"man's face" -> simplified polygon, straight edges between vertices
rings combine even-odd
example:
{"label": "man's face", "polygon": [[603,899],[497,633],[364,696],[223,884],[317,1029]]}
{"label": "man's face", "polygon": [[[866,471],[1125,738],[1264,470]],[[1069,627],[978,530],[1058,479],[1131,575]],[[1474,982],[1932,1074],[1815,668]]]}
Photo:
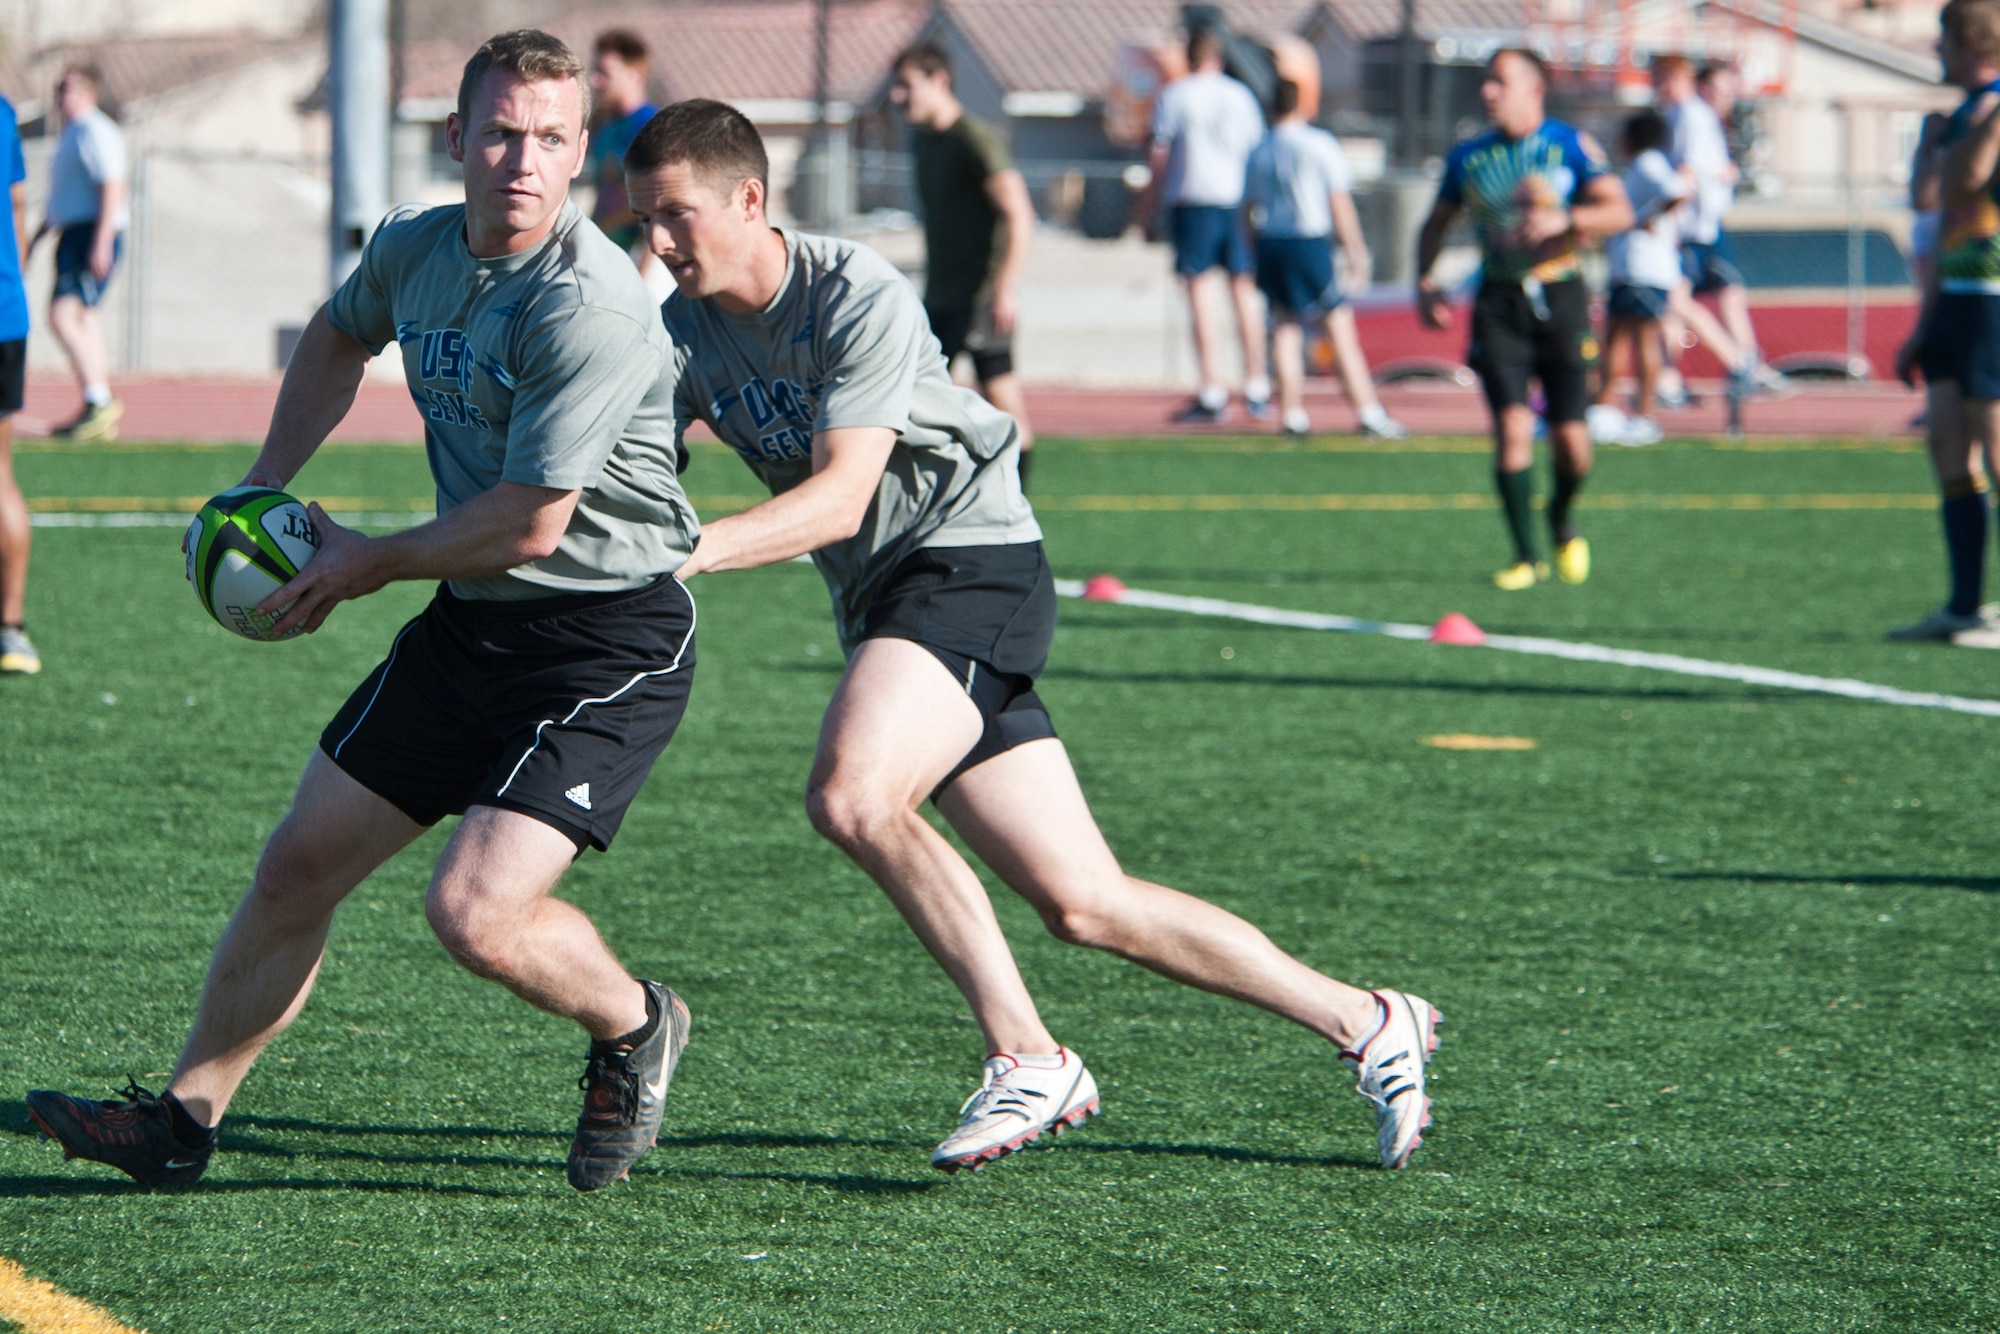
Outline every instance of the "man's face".
{"label": "man's face", "polygon": [[96,91],[88,79],[77,73],[71,71],[62,77],[56,88],[56,101],[58,110],[64,121],[74,121],[87,113],[96,103]]}
{"label": "man's face", "polygon": [[702,298],[728,291],[747,274],[759,237],[767,231],[760,188],[755,181],[741,181],[728,193],[684,163],[671,163],[647,173],[627,173],[628,205],[640,220],[647,247],[661,260],[685,297]]}
{"label": "man's face", "polygon": [[1677,68],[1655,74],[1654,82],[1655,91],[1660,100],[1671,105],[1677,105],[1695,94],[1695,76],[1691,70]]}
{"label": "man's face", "polygon": [[621,114],[627,114],[645,102],[648,73],[644,65],[629,63],[615,52],[605,51],[597,54],[593,63],[590,79],[594,99],[601,106]]}
{"label": "man's face", "polygon": [[1530,128],[1542,118],[1544,90],[1538,71],[1529,63],[1515,56],[1502,54],[1490,63],[1480,86],[1482,103],[1489,120],[1502,129]]}
{"label": "man's face", "polygon": [[941,119],[951,100],[951,87],[948,73],[941,71],[934,75],[927,74],[911,63],[896,68],[890,90],[890,99],[903,109],[906,118],[911,124],[921,127],[933,127]]}
{"label": "man's face", "polygon": [[468,120],[462,124],[455,112],[447,119],[446,140],[449,156],[462,165],[468,207],[481,230],[506,234],[531,233],[551,220],[567,197],[568,185],[581,171],[585,144],[581,90],[573,79],[523,81],[509,70],[489,69],[470,102]]}
{"label": "man's face", "polygon": [[1722,117],[1726,119],[1734,107],[1737,97],[1737,86],[1736,77],[1732,71],[1717,69],[1699,83],[1699,92],[1703,99]]}

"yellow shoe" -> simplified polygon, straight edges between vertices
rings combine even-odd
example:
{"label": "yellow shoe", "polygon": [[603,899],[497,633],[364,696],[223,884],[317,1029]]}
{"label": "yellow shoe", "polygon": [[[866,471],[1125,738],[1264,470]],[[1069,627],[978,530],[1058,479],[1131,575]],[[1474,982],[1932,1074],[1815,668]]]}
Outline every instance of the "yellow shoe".
{"label": "yellow shoe", "polygon": [[1518,561],[1493,575],[1494,586],[1505,591],[1519,591],[1531,588],[1537,583],[1547,578],[1548,570],[1544,563],[1538,562]]}
{"label": "yellow shoe", "polygon": [[115,399],[100,405],[86,404],[78,417],[55,428],[52,432],[55,437],[83,441],[115,441],[118,433],[117,426],[124,412],[123,404]]}
{"label": "yellow shoe", "polygon": [[1586,539],[1578,535],[1557,547],[1554,558],[1555,569],[1559,578],[1567,584],[1578,585],[1586,581],[1590,572],[1590,549]]}

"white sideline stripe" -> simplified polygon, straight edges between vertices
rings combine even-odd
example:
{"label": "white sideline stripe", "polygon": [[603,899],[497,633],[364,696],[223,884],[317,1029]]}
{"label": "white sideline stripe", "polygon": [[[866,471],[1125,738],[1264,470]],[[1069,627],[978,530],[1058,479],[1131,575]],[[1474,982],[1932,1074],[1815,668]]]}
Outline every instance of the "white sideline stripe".
{"label": "white sideline stripe", "polygon": [[[1828,678],[1775,669],[1537,637],[1487,635],[1483,647],[1502,651],[1649,669],[1903,706],[1938,709],[1979,716],[2000,717],[2000,701],[1907,690],[1846,678]],[[1429,626],[1296,611],[1258,605],[1132,589],[1115,598],[1117,604],[1295,628],[1381,635],[1404,640],[1429,641]],[[1081,581],[1058,579],[1055,587],[1061,596],[1080,598],[1086,585]]]}

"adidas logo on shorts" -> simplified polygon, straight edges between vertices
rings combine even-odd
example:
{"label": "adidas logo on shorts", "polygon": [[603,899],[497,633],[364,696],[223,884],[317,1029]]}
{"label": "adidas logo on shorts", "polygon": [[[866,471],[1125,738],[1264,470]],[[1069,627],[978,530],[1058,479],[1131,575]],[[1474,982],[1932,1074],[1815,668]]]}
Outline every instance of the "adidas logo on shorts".
{"label": "adidas logo on shorts", "polygon": [[564,794],[568,800],[585,810],[592,810],[589,782],[585,782],[574,786],[566,790]]}

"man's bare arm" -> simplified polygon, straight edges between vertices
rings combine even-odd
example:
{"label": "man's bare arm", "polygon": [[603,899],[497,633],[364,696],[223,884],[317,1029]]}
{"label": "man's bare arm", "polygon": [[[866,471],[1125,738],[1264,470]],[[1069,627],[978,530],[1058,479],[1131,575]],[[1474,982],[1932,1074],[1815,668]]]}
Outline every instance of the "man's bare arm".
{"label": "man's bare arm", "polygon": [[365,596],[396,580],[443,580],[487,577],[552,554],[564,534],[581,492],[503,482],[428,523],[396,533],[372,538],[334,523],[315,502],[307,509],[322,542],[306,569],[259,606],[267,615],[292,602],[291,611],[273,627],[281,635],[298,626],[314,632],[340,601]]}
{"label": "man's bare arm", "polygon": [[802,484],[745,511],[704,524],[698,548],[680,572],[684,579],[701,572],[750,568],[785,561],[855,535],[872,504],[897,433],[889,428],[857,427],[817,432],[813,445],[814,475]]}
{"label": "man's bare arm", "polygon": [[984,186],[988,198],[1008,221],[1008,245],[994,276],[994,332],[1004,335],[1012,331],[1018,309],[1018,286],[1026,265],[1036,221],[1034,206],[1020,170],[1010,168],[987,177]]}
{"label": "man's bare arm", "polygon": [[350,409],[372,355],[368,348],[331,324],[323,305],[308,323],[288,365],[263,447],[243,483],[281,488],[289,484]]}
{"label": "man's bare arm", "polygon": [[1458,203],[1439,198],[1420,229],[1416,265],[1416,282],[1419,313],[1423,323],[1432,328],[1445,329],[1451,326],[1452,318],[1442,290],[1431,276],[1431,270],[1440,255],[1447,232],[1462,210]]}
{"label": "man's bare arm", "polygon": [[1335,190],[1330,195],[1329,202],[1336,235],[1347,259],[1348,269],[1346,280],[1349,286],[1357,288],[1364,287],[1369,283],[1372,272],[1372,261],[1351,194],[1345,190]]}
{"label": "man's bare arm", "polygon": [[2000,95],[1988,92],[1973,107],[1974,129],[1946,151],[1940,177],[1944,208],[1961,208],[1973,204],[1991,189],[1996,171],[2000,166]]}

